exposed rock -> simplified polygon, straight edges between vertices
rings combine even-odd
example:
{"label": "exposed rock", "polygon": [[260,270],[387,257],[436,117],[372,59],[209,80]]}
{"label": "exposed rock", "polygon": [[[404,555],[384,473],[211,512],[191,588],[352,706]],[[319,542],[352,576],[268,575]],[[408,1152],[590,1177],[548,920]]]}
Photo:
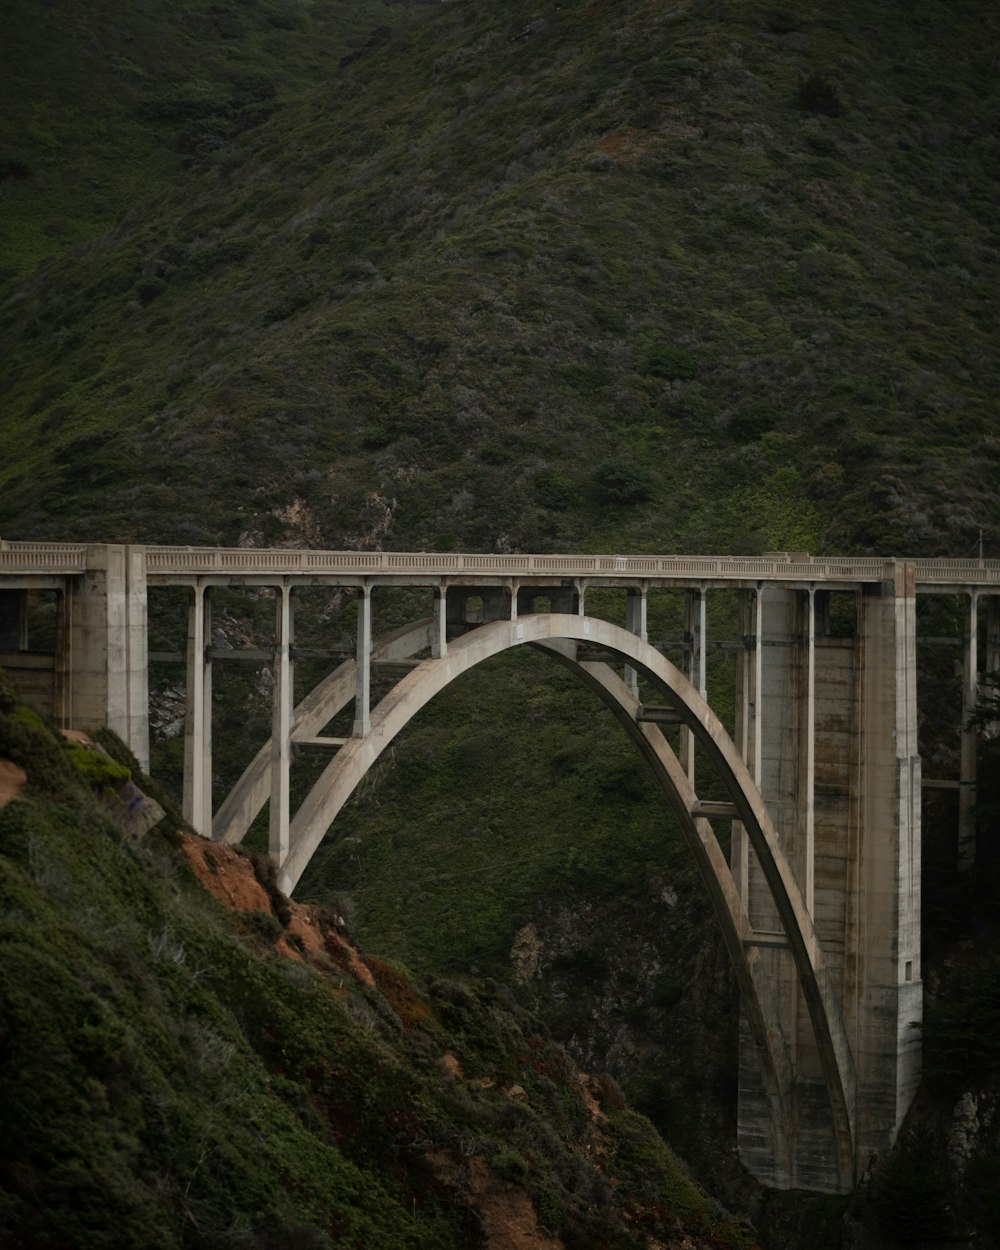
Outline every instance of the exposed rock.
{"label": "exposed rock", "polygon": [[543,946],[537,927],[534,923],[528,923],[516,932],[511,948],[510,955],[518,979],[525,983],[539,976]]}

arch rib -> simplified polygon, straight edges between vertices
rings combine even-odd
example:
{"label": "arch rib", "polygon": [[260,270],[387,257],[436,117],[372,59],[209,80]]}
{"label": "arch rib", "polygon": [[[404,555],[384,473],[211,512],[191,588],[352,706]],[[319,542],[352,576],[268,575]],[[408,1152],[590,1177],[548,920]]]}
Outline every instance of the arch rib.
{"label": "arch rib", "polygon": [[[212,827],[212,841],[229,844],[240,843],[270,796],[272,743],[269,739],[261,747],[216,813]],[[356,686],[356,661],[352,657],[341,664],[312,690],[293,710],[291,740],[295,742],[315,735],[354,698]],[[374,645],[372,656],[373,660],[400,660],[408,658],[431,645],[432,618],[427,618],[401,628]]]}
{"label": "arch rib", "polygon": [[[450,645],[445,657],[425,661],[398,683],[372,713],[371,733],[348,742],[326,768],[292,821],[288,856],[279,867],[279,883],[290,894],[334,818],[367,771],[410,719],[447,685],[480,662],[516,645],[559,642],[598,644],[660,686],[685,724],[690,728],[722,778],[759,861],[789,944],[812,1026],[830,1102],[839,1171],[845,1187],[854,1181],[855,1070],[844,1022],[818,939],[794,875],[781,849],[762,798],[736,748],[715,715],[683,675],[656,650],[623,629],[593,618],[556,614],[542,614],[483,625]],[[629,731],[648,759],[655,759],[667,792],[675,794],[674,810],[685,813],[682,822],[709,886],[738,973],[744,967],[747,990],[753,985],[753,957],[735,951],[743,945],[745,917],[733,909],[736,891],[720,850],[710,850],[715,837],[693,810],[693,798],[668,764],[669,748],[662,750],[650,725]],[[764,1077],[780,1082],[781,1051],[769,1044]],[[613,686],[604,682],[605,701],[626,709]],[[760,1002],[756,986],[747,1002]],[[580,666],[592,674],[599,665]],[[616,713],[624,724],[625,710]]]}

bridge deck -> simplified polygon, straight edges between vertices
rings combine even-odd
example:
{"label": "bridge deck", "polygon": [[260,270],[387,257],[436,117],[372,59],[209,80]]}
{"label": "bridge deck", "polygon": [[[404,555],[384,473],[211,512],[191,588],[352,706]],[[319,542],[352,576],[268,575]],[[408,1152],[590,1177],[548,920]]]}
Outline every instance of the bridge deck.
{"label": "bridge deck", "polygon": [[[147,579],[152,583],[185,584],[198,577],[260,582],[273,577],[292,577],[319,583],[355,579],[386,579],[397,584],[500,579],[584,579],[593,584],[634,584],[683,585],[692,583],[751,586],[766,580],[791,585],[825,585],[833,589],[889,579],[901,561],[913,567],[917,589],[928,594],[1000,588],[1000,561],[969,559],[918,559],[902,561],[877,557],[813,557],[800,553],[779,553],[762,556],[619,555],[607,554],[511,554],[342,551],[145,546]],[[15,578],[76,574],[104,566],[104,545],[13,542],[0,542],[0,579],[10,586]]]}

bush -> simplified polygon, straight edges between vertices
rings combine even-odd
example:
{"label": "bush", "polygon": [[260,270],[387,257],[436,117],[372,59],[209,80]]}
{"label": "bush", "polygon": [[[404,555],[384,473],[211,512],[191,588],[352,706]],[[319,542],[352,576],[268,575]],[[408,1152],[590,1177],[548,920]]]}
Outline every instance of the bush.
{"label": "bush", "polygon": [[512,1150],[502,1150],[492,1158],[492,1164],[493,1170],[504,1179],[516,1184],[523,1184],[529,1172],[529,1165],[522,1155]]}
{"label": "bush", "polygon": [[29,177],[33,171],[27,162],[18,157],[0,154],[0,181],[10,178],[20,178]]}
{"label": "bush", "polygon": [[764,403],[753,403],[740,410],[730,421],[730,435],[741,442],[756,441],[775,427],[780,418],[777,410],[771,405]]}
{"label": "bush", "polygon": [[824,75],[813,73],[801,82],[795,94],[794,103],[800,110],[831,117],[839,117],[844,111],[844,106],[835,88]]}
{"label": "bush", "polygon": [[594,475],[600,502],[612,505],[631,505],[649,500],[653,494],[650,479],[642,472],[630,466],[608,462],[604,462],[596,468]]}
{"label": "bush", "polygon": [[647,375],[669,380],[688,379],[696,375],[696,360],[692,354],[682,349],[667,344],[661,341],[654,341],[647,349],[644,364],[644,371]]}

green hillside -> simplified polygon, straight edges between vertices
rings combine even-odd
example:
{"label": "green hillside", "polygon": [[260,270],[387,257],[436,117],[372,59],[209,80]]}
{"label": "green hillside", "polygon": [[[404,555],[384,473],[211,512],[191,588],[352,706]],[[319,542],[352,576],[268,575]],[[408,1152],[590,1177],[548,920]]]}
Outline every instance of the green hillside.
{"label": "green hillside", "polygon": [[[3,323],[5,429],[17,450],[2,469],[4,533],[210,541],[298,539],[328,546],[710,549],[970,551],[995,510],[995,101],[993,16],[979,3],[775,6],[653,3],[534,4],[383,8],[358,35],[364,7],[314,6],[285,29],[280,5],[214,5],[211,20],[175,4],[148,11],[134,31],[94,15],[86,38],[54,11],[25,52],[5,144],[16,159],[2,185],[12,235]],[[86,159],[108,192],[92,206],[74,162]],[[39,229],[53,236],[41,271],[21,276],[43,247],[17,243]],[[47,58],[78,70],[38,82]]]}
{"label": "green hillside", "polygon": [[[997,14],[977,0],[849,0],[792,5],[766,0],[509,0],[414,4],[325,0],[153,0],[140,6],[12,3],[0,82],[0,534],[7,538],[406,549],[941,554],[999,555]],[[777,1197],[755,1193],[732,1161],[737,995],[693,870],[627,742],[567,676],[537,657],[505,657],[461,681],[421,716],[342,816],[299,891],[345,914],[367,949],[434,977],[487,976],[532,1004],[581,1063],[612,1074],[705,1180],[768,1228],[774,1248],[814,1241]],[[926,1138],[946,1153],[952,1114],[973,1091],[980,1130],[953,1200],[928,1184],[928,1160],[904,1152],[875,1213],[847,1217],[867,1249],[912,1236],[899,1211],[916,1209],[945,1237],[966,1226],[1000,1238],[988,1196],[996,1074],[972,1045],[966,1086],[952,1074],[930,1097]],[[971,901],[946,865],[949,812],[927,809],[929,989],[970,1053],[959,984],[988,1012],[992,944],[977,927],[993,908],[992,877]],[[259,677],[219,675],[216,801],[270,730]],[[178,785],[177,670],[157,668],[156,775]],[[353,637],[352,604],[302,599],[302,645],[335,646]],[[234,594],[217,602],[217,626],[234,640],[267,635],[269,604]],[[712,653],[709,691],[724,720],[734,684],[730,654]],[[380,634],[420,612],[387,600],[375,606]],[[677,638],[680,618],[662,603],[649,621],[653,639]],[[732,604],[711,603],[710,636],[733,638]],[[940,777],[958,744],[927,724]],[[535,949],[535,974],[519,983],[512,952]],[[156,626],[163,649],[179,643],[168,607]],[[323,673],[299,665],[300,696]],[[314,761],[295,765],[301,787]]]}

